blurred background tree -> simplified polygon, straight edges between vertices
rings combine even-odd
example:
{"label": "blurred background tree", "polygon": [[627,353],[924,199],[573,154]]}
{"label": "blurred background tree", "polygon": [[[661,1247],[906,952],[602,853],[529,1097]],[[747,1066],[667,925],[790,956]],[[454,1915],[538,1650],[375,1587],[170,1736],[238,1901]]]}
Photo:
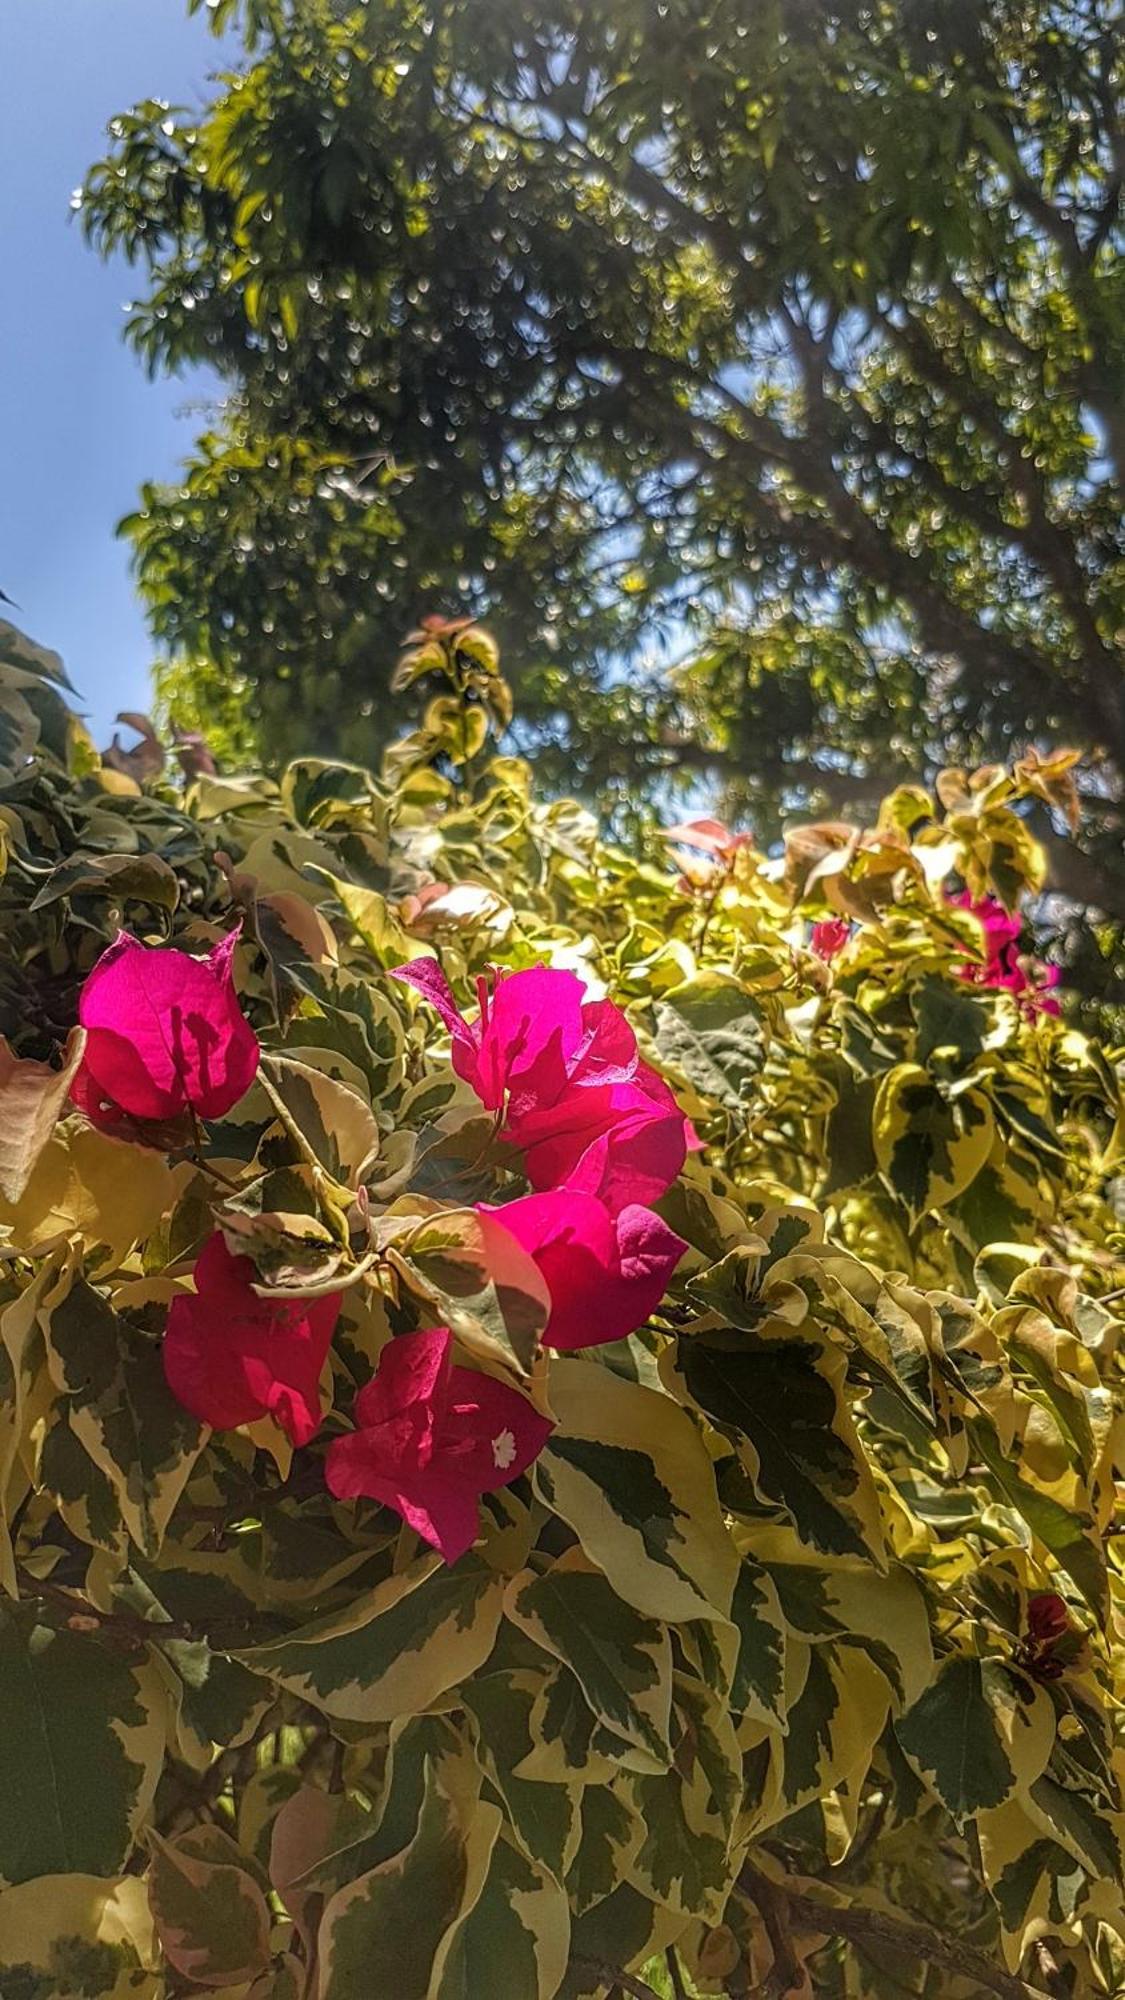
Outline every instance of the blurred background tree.
{"label": "blurred background tree", "polygon": [[368,757],[396,726],[388,684],[400,638],[423,610],[488,615],[518,676],[518,709],[543,771],[620,806],[667,787],[717,789],[767,837],[787,813],[859,809],[903,777],[1059,742],[1083,748],[1083,844],[1063,845],[1045,807],[1037,825],[1071,909],[1071,970],[1091,995],[1112,998],[1125,899],[1121,774],[1125,763],[1125,261],[1125,16],[1117,0],[256,0],[188,0],[219,29],[241,28],[246,58],[196,119],[153,100],[114,121],[109,157],[91,170],[80,206],[92,242],[129,255],[145,276],[130,335],[151,369],[209,361],[230,393],[176,488],[148,488],[127,527],[164,666],[164,703],[257,737],[267,757],[324,749]]}

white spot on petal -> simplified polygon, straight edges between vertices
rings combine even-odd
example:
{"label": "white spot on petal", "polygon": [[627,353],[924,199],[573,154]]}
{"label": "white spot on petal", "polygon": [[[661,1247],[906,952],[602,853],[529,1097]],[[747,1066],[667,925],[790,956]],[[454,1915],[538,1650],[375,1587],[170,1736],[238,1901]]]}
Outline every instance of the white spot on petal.
{"label": "white spot on petal", "polygon": [[509,1429],[504,1429],[492,1440],[492,1452],[496,1469],[505,1470],[511,1466],[516,1457],[516,1442],[513,1432]]}

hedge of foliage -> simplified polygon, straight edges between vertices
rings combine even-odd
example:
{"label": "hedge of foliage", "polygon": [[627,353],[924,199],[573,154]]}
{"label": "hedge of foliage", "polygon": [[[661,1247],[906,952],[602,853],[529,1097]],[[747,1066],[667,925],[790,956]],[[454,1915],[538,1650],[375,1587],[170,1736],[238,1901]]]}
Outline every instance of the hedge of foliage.
{"label": "hedge of foliage", "polygon": [[1073,804],[1066,755],[892,793],[873,827],[802,826],[777,861],[710,821],[673,829],[642,861],[606,842],[581,806],[537,797],[533,771],[491,747],[510,705],[485,633],[431,622],[400,667],[400,681],[435,677],[425,725],[390,750],[381,773],[304,759],[275,781],[209,772],[205,745],[181,744],[182,777],[151,738],[102,761],[67,708],[60,665],[7,628],[0,636],[0,1031],[0,1988],[5,2000],[143,2000],[208,1993],[239,2000],[589,2000],[621,1991],[870,1997],[1125,1993],[1121,1702],[1123,1598],[1115,1532],[1123,1239],[1111,1205],[1122,1148],[1120,1071],[1060,1015],[1049,972],[1022,954],[1018,910],[1043,873],[1020,803]]}

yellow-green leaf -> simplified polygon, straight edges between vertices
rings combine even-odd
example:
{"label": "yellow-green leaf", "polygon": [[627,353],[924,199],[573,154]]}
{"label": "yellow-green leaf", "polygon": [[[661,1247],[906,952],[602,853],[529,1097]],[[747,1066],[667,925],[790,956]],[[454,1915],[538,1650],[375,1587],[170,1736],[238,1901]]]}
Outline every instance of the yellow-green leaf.
{"label": "yellow-green leaf", "polygon": [[570,1550],[542,1576],[525,1575],[512,1580],[505,1607],[507,1616],[542,1647],[572,1669],[595,1716],[628,1746],[625,1756],[639,1770],[661,1772],[670,1765],[671,1649],[668,1631],[661,1625],[638,1614],[617,1595],[609,1581],[588,1563],[580,1550]]}
{"label": "yellow-green leaf", "polygon": [[423,1711],[478,1668],[491,1652],[500,1620],[505,1580],[469,1556],[447,1569],[436,1555],[428,1553],[362,1595],[344,1611],[298,1629],[288,1636],[238,1653],[236,1658],[331,1716],[371,1724]]}
{"label": "yellow-green leaf", "polygon": [[892,1069],[880,1082],[873,1113],[873,1137],[876,1157],[888,1188],[905,1204],[913,1224],[931,1210],[945,1206],[968,1187],[989,1157],[995,1132],[992,1108],[981,1090],[973,1088],[943,1093],[924,1068],[905,1062]]}
{"label": "yellow-green leaf", "polygon": [[716,1498],[713,1469],[695,1424],[669,1396],[579,1360],[560,1358],[552,1364],[549,1393],[558,1426],[535,1468],[535,1482],[543,1498],[571,1525],[589,1556],[628,1603],[648,1615],[675,1622],[699,1618],[728,1619],[739,1561]]}

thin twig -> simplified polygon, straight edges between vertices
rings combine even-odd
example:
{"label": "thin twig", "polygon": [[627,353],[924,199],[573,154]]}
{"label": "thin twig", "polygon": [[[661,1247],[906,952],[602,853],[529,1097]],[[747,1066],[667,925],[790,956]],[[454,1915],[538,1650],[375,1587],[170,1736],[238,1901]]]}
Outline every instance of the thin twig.
{"label": "thin twig", "polygon": [[240,1184],[207,1159],[203,1152],[204,1134],[194,1105],[188,1104],[193,1142],[189,1156],[200,1170],[229,1192],[242,1193]]}
{"label": "thin twig", "polygon": [[669,1945],[666,1950],[665,1959],[672,1988],[673,2000],[689,2000],[675,1945]]}
{"label": "thin twig", "polygon": [[217,1628],[203,1626],[194,1621],[149,1619],[126,1611],[105,1612],[92,1604],[78,1590],[35,1576],[22,1565],[17,1565],[17,1582],[21,1593],[65,1614],[68,1627],[74,1631],[100,1632],[137,1650],[148,1644],[175,1640],[204,1641],[216,1652],[246,1644],[249,1636],[249,1620],[229,1620],[221,1638]]}

